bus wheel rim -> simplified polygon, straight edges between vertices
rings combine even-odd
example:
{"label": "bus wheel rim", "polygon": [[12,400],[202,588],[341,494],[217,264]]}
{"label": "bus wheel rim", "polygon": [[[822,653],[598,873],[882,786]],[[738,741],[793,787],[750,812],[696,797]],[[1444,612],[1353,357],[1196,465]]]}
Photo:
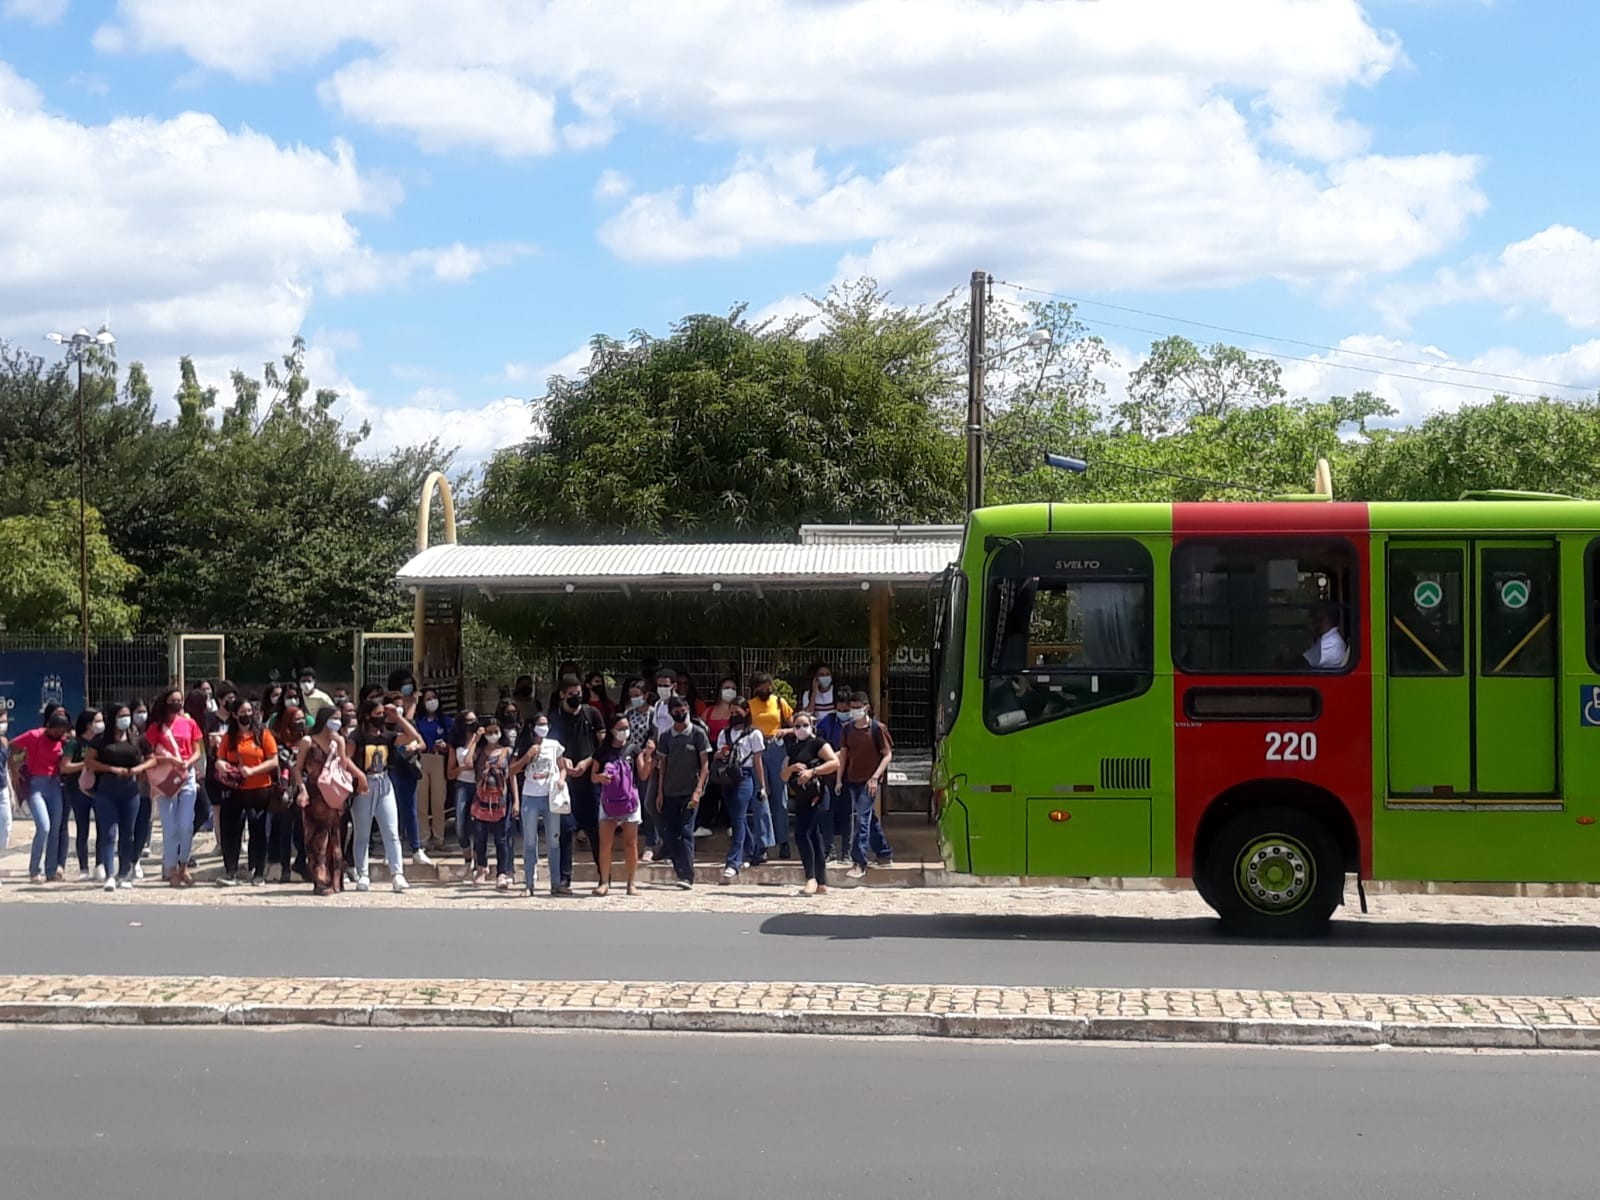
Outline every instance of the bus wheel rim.
{"label": "bus wheel rim", "polygon": [[1297,839],[1281,834],[1268,834],[1255,839],[1244,848],[1236,861],[1235,884],[1241,898],[1255,911],[1269,915],[1280,916],[1295,912],[1306,904],[1315,890],[1316,880],[1315,860],[1309,850]]}

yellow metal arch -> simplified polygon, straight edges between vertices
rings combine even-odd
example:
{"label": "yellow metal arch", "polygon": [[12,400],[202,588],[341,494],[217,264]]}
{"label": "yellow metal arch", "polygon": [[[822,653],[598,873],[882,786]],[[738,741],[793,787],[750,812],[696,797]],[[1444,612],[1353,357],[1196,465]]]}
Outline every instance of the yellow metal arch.
{"label": "yellow metal arch", "polygon": [[[437,489],[441,501],[444,524],[443,540],[445,544],[455,544],[457,540],[456,516],[451,488],[443,472],[434,471],[429,474],[423,483],[419,507],[416,549],[418,555],[429,548],[433,497]],[[420,684],[426,660],[425,652],[426,612],[426,587],[420,584],[416,587],[413,630],[413,664]]]}

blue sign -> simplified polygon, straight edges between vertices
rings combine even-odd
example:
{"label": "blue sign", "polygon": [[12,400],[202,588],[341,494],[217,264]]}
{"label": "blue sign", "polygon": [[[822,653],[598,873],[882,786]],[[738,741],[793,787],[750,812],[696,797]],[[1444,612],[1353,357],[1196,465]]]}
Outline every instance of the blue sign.
{"label": "blue sign", "polygon": [[1580,685],[1580,723],[1582,727],[1600,728],[1600,685]]}
{"label": "blue sign", "polygon": [[43,708],[50,703],[63,704],[74,718],[87,704],[83,692],[83,661],[80,654],[58,651],[0,651],[0,707],[9,712],[11,736],[39,726]]}

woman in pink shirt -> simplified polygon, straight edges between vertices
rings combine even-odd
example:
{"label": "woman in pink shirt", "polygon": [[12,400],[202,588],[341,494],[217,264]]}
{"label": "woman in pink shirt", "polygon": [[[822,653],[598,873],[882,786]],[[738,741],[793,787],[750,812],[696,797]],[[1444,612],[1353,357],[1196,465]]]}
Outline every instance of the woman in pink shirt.
{"label": "woman in pink shirt", "polygon": [[11,762],[16,775],[17,793],[27,799],[35,827],[30,856],[30,882],[37,884],[62,878],[61,842],[57,835],[63,819],[63,797],[61,775],[64,741],[71,728],[71,719],[64,709],[54,708],[47,712],[43,726],[19,735],[11,741]]}
{"label": "woman in pink shirt", "polygon": [[183,694],[178,688],[170,688],[160,697],[152,709],[145,740],[157,765],[149,772],[152,794],[158,807],[163,847],[163,878],[173,887],[192,886],[188,865],[192,847],[196,793],[195,765],[202,758],[205,748],[202,730],[184,711]]}

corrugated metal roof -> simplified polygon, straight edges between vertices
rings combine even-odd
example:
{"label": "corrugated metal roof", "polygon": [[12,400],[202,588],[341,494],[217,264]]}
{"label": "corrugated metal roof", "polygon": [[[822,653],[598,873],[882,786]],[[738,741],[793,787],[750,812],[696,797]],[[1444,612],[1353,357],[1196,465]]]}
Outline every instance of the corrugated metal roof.
{"label": "corrugated metal roof", "polygon": [[564,591],[568,583],[580,588],[635,586],[645,589],[714,584],[804,587],[858,587],[863,582],[922,583],[941,572],[957,556],[958,544],[944,540],[882,544],[831,544],[735,543],[643,545],[440,545],[429,548],[406,563],[395,576],[401,585],[466,586],[512,591]]}

